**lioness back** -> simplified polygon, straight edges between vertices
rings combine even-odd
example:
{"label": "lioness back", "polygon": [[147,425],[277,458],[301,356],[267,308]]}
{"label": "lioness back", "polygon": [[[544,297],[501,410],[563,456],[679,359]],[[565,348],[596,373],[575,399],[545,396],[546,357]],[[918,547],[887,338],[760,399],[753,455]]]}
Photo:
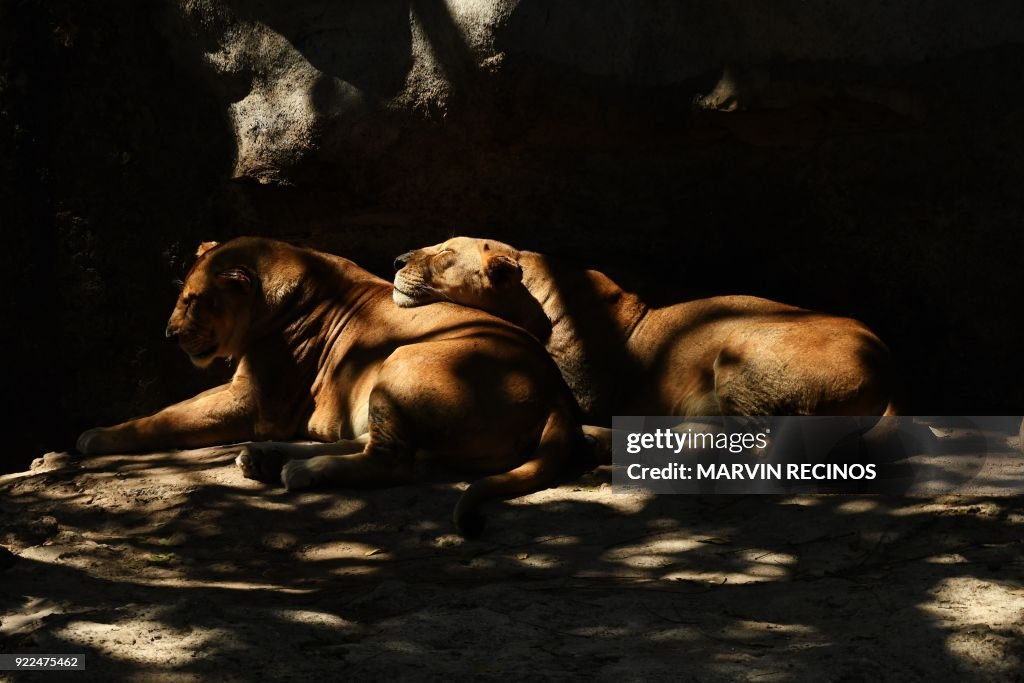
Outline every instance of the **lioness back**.
{"label": "lioness back", "polygon": [[442,298],[492,312],[529,330],[544,343],[576,397],[587,422],[607,425],[614,414],[881,414],[890,403],[891,383],[888,350],[864,324],[748,295],[717,297],[652,309],[599,271],[566,271],[543,256],[491,240],[460,237],[408,253],[397,258],[393,297],[400,306],[416,307]]}
{"label": "lioness back", "polygon": [[726,296],[688,302],[650,311],[629,341],[630,351],[639,359],[653,385],[635,408],[646,411],[663,410],[670,414],[858,414],[870,415],[883,413],[890,399],[888,352],[881,340],[859,321],[827,315],[756,297]]}

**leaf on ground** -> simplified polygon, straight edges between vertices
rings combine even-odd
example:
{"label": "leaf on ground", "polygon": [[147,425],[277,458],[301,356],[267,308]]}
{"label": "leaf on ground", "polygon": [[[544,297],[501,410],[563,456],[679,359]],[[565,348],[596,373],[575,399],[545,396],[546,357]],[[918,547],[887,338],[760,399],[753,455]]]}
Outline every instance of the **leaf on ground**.
{"label": "leaf on ground", "polygon": [[187,537],[183,534],[179,532],[165,538],[155,538],[155,544],[165,547],[169,547],[173,546],[182,545],[187,541]]}
{"label": "leaf on ground", "polygon": [[177,560],[177,555],[174,553],[159,553],[155,554],[150,554],[146,559],[146,563],[153,565],[165,565],[173,563]]}

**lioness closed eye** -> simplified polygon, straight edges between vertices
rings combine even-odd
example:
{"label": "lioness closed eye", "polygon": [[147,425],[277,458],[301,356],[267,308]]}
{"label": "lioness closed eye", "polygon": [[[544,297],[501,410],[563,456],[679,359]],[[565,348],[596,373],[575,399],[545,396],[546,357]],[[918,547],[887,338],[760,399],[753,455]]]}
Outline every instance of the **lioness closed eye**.
{"label": "lioness closed eye", "polygon": [[238,361],[232,381],[149,416],[83,433],[76,444],[84,454],[199,447],[253,440],[307,439],[326,444],[258,444],[242,447],[237,462],[246,477],[281,480],[289,490],[324,484],[352,487],[391,485],[415,480],[414,461],[421,455],[450,467],[488,475],[470,485],[460,499],[453,517],[460,532],[471,535],[482,529],[481,504],[488,499],[516,497],[554,484],[581,437],[573,398],[544,349],[527,332],[487,314],[443,302],[424,310],[404,310],[393,304],[390,285],[345,259],[267,239],[239,238],[222,245],[203,244],[165,330],[199,367],[229,355]]}
{"label": "lioness closed eye", "polygon": [[725,414],[760,415],[878,415],[890,409],[890,363],[887,349],[871,331],[858,321],[826,315],[751,296],[724,296],[686,302],[663,308],[651,308],[600,272],[563,269],[541,254],[523,251],[493,240],[458,237],[401,255],[395,262],[394,299],[399,306],[414,307],[443,299],[490,312],[529,330],[545,344],[582,407],[586,423],[609,424],[612,415],[702,415]]}

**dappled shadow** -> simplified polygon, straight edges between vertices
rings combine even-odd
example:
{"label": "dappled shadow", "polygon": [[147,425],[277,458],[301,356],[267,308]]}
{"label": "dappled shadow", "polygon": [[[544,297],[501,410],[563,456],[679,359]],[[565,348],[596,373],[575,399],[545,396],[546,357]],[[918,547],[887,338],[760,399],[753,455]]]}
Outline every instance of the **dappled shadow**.
{"label": "dappled shadow", "polygon": [[999,675],[1020,665],[1021,535],[1024,506],[1020,498],[911,500],[848,496],[653,496],[611,493],[602,474],[490,508],[490,526],[481,540],[465,541],[452,534],[448,520],[460,487],[437,483],[361,492],[314,492],[297,495],[242,479],[233,466],[231,447],[188,452],[88,459],[59,470],[33,472],[2,482],[3,544],[20,555],[2,574],[0,650],[89,653],[86,680],[259,669],[266,675],[315,676],[327,667],[353,674],[500,677],[521,675],[663,678],[705,680],[803,680],[827,668],[836,679],[943,677],[949,673]]}

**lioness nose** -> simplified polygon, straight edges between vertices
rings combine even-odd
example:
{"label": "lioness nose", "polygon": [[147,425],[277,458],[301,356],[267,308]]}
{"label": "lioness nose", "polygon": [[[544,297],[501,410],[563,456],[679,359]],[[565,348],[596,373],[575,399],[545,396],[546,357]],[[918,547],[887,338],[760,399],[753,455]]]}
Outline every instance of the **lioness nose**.
{"label": "lioness nose", "polygon": [[394,269],[397,271],[403,268],[408,262],[412,256],[413,252],[407,252],[397,257],[394,261]]}
{"label": "lioness nose", "polygon": [[178,331],[176,327],[172,323],[168,323],[165,329],[165,338],[172,339],[178,335]]}

